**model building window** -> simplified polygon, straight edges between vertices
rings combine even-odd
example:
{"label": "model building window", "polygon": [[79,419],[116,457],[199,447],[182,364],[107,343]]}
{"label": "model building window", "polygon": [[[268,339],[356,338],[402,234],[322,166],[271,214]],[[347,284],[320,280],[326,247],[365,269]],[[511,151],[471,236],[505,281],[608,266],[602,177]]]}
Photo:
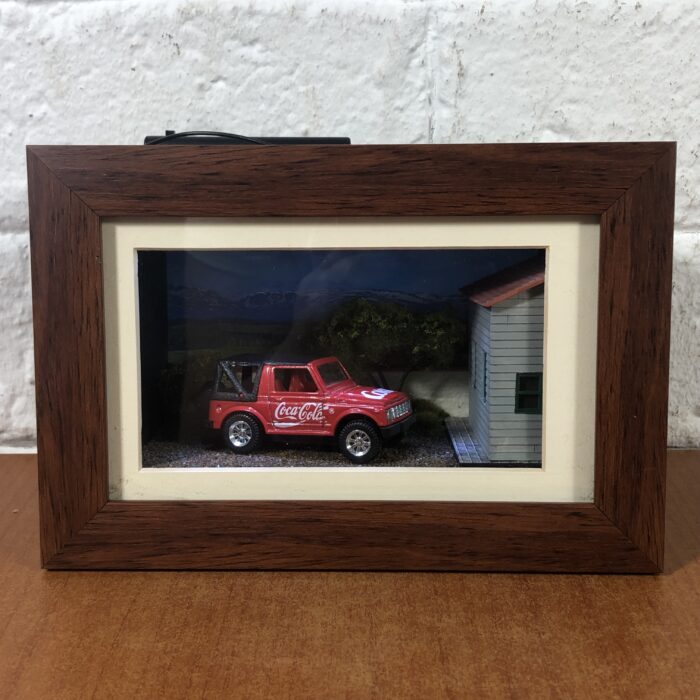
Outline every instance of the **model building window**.
{"label": "model building window", "polygon": [[485,351],[483,351],[483,378],[482,397],[485,402],[487,395],[488,370],[488,353]]}
{"label": "model building window", "polygon": [[518,373],[516,377],[515,406],[515,413],[541,414],[542,410],[542,373]]}
{"label": "model building window", "polygon": [[472,384],[473,388],[477,388],[477,349],[476,342],[472,342],[471,363]]}
{"label": "model building window", "polygon": [[304,368],[276,368],[274,371],[274,387],[277,392],[309,393],[318,391],[316,385],[309,371]]}

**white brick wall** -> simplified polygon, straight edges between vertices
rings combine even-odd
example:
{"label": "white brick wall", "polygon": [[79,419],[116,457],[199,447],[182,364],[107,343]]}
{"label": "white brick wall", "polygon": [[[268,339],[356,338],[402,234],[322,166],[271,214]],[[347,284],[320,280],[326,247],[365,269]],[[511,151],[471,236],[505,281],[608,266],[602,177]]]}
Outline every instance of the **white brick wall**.
{"label": "white brick wall", "polygon": [[34,434],[29,275],[24,147],[25,143],[132,144],[164,129],[206,128],[270,135],[350,135],[355,143],[390,143],[677,139],[678,167],[670,428],[669,443],[700,446],[700,48],[700,3],[689,0],[621,2],[554,0],[453,2],[387,1],[380,3],[287,0],[135,2],[88,0],[80,2],[20,2],[0,0],[0,173],[0,243],[2,286],[0,301],[0,448],[33,443]]}

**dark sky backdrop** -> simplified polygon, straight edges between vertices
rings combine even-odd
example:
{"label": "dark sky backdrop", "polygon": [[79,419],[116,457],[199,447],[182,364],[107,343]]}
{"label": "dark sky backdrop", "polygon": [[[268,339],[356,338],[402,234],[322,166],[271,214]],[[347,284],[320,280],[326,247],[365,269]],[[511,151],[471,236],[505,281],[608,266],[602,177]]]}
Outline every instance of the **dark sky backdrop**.
{"label": "dark sky backdrop", "polygon": [[[234,302],[261,293],[297,292],[303,295],[321,292],[350,293],[372,290],[446,298],[456,295],[462,286],[516,263],[536,253],[532,249],[446,250],[422,250],[245,251],[172,251],[167,254],[168,295],[194,289],[203,293],[189,297],[188,306],[192,312],[192,305],[203,304],[216,297]],[[195,311],[186,315],[202,316]]]}

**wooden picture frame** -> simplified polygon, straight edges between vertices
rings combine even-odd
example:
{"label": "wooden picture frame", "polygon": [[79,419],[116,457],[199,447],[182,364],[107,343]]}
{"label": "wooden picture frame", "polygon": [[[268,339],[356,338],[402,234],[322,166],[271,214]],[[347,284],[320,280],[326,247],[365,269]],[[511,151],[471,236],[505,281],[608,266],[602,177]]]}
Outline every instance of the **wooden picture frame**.
{"label": "wooden picture frame", "polygon": [[[663,554],[667,402],[675,158],[675,143],[398,146],[216,146],[76,147],[31,146],[27,148],[34,314],[42,564],[48,569],[317,569],[539,571],[653,573],[662,570]],[[336,501],[109,501],[106,413],[101,221],[108,217],[441,217],[445,216],[600,216],[600,246],[594,503],[545,503]]]}

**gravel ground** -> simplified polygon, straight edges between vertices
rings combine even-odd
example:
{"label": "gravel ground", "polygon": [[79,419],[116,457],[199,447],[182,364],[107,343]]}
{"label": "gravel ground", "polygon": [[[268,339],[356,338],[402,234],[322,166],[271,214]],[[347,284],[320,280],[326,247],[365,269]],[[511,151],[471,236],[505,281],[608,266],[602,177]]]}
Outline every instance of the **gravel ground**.
{"label": "gravel ground", "polygon": [[[312,445],[300,443],[292,445],[284,442],[267,441],[257,453],[249,455],[236,455],[222,447],[210,447],[170,442],[152,441],[143,446],[143,467],[159,468],[170,467],[228,468],[237,467],[347,467],[352,465],[335,448],[333,442]],[[398,445],[384,447],[380,455],[367,466],[386,467],[460,467],[446,432],[442,435],[428,437],[412,434],[407,435]]]}

